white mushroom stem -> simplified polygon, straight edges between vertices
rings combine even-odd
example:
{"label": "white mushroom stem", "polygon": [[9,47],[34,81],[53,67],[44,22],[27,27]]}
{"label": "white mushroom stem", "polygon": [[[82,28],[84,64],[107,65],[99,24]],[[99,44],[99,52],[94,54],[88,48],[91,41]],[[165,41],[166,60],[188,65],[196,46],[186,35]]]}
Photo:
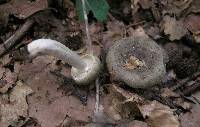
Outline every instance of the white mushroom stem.
{"label": "white mushroom stem", "polygon": [[30,57],[35,57],[41,55],[50,55],[58,58],[71,65],[72,66],[71,73],[72,78],[74,79],[77,84],[81,84],[83,85],[88,84],[96,79],[100,71],[100,62],[99,58],[91,54],[87,54],[81,57],[73,51],[68,48],[64,45],[54,40],[48,39],[38,39],[28,44],[27,49],[30,55]]}
{"label": "white mushroom stem", "polygon": [[75,68],[79,70],[85,70],[87,66],[85,62],[81,58],[81,57],[64,45],[54,40],[48,39],[39,39],[30,43],[27,48],[29,53],[31,57],[35,57],[41,55],[50,55],[58,58],[62,60]]}

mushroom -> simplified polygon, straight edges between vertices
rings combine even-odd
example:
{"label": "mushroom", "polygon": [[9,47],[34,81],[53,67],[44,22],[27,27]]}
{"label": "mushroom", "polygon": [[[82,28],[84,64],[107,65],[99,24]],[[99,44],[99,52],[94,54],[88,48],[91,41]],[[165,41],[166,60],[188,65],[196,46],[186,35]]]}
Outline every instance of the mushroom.
{"label": "mushroom", "polygon": [[165,65],[165,55],[162,48],[156,43],[146,35],[144,36],[138,35],[134,35],[136,36],[121,39],[119,40],[109,49],[106,60],[108,69],[114,81],[118,81],[123,82],[131,87],[136,88],[147,88],[157,84],[161,83],[163,79],[166,72]]}
{"label": "mushroom", "polygon": [[80,56],[61,43],[54,40],[48,39],[37,39],[39,40],[34,40],[34,41],[28,44],[27,49],[30,57],[33,58],[42,55],[50,55],[58,58],[62,60],[72,66],[71,73],[71,75],[74,80],[77,84],[84,85],[88,84],[95,80],[98,75],[100,71],[100,59],[95,56],[91,54],[87,54],[80,57]]}

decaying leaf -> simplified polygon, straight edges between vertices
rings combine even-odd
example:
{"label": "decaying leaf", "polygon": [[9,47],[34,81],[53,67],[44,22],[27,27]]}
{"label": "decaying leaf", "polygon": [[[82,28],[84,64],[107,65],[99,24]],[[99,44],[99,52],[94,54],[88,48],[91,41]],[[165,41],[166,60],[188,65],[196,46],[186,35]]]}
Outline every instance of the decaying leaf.
{"label": "decaying leaf", "polygon": [[105,111],[108,116],[114,120],[120,120],[126,118],[126,119],[130,118],[134,118],[136,116],[141,116],[138,106],[138,105],[143,103],[144,101],[144,99],[136,94],[126,91],[123,89],[114,84],[110,84],[109,89],[109,93],[110,91],[111,95],[109,95],[110,102],[109,106],[110,105]]}
{"label": "decaying leaf", "polygon": [[169,35],[169,39],[172,41],[174,40],[178,40],[182,38],[182,37],[186,35],[187,31],[187,30],[182,21],[181,20],[177,21],[176,19],[169,16],[165,16],[163,20],[163,24],[162,26],[164,30],[164,33],[167,35]]}
{"label": "decaying leaf", "polygon": [[143,9],[147,9],[151,8],[154,2],[154,0],[139,0],[139,3]]}
{"label": "decaying leaf", "polygon": [[12,14],[21,19],[25,19],[37,12],[45,9],[48,7],[48,1],[46,0],[38,0],[31,2],[32,1],[22,0],[11,0],[11,1],[5,4],[1,5],[0,6],[0,11],[1,11],[8,14]]}
{"label": "decaying leaf", "polygon": [[[95,97],[90,97],[89,96],[88,101],[86,106],[82,104],[80,100],[76,97],[72,95],[68,95],[68,93],[66,93],[66,89],[62,88],[62,87],[67,86],[71,86],[72,84],[70,81],[63,84],[63,79],[58,78],[50,72],[53,68],[57,68],[51,66],[57,66],[51,61],[55,61],[55,58],[50,57],[46,56],[42,56],[34,59],[32,63],[25,63],[27,64],[22,67],[22,69],[21,73],[19,77],[21,79],[27,84],[34,90],[34,94],[31,94],[33,95],[27,97],[27,100],[29,104],[29,116],[36,119],[41,125],[43,127],[54,127],[60,125],[66,117],[67,116],[71,118],[76,121],[85,122],[89,122],[93,113],[95,105]],[[69,76],[70,72],[70,68],[65,69],[67,70],[62,70],[66,73],[65,77]]]}
{"label": "decaying leaf", "polygon": [[103,33],[103,36],[102,43],[105,50],[109,49],[109,47],[110,47],[114,44],[117,39],[118,41],[118,39],[123,37],[124,31],[125,26],[124,23],[117,20],[115,20],[113,21],[107,22],[107,29],[108,29],[107,31]]}
{"label": "decaying leaf", "polygon": [[32,93],[33,92],[30,87],[27,86],[20,81],[18,81],[16,86],[12,89],[12,91],[8,94],[1,95],[0,100],[0,112],[1,116],[0,123],[1,127],[16,126],[17,126],[20,119],[28,117],[28,105],[26,101],[26,96]]}
{"label": "decaying leaf", "polygon": [[145,118],[147,117],[148,124],[153,127],[160,127],[162,124],[162,127],[180,127],[180,124],[177,117],[173,114],[173,110],[166,106],[156,101],[153,101],[148,104],[141,106],[140,109],[141,112]]}
{"label": "decaying leaf", "polygon": [[190,13],[199,13],[200,11],[200,1],[198,0],[192,0],[191,6],[190,7],[187,12],[187,14]]}
{"label": "decaying leaf", "polygon": [[8,69],[7,68],[3,76],[3,77],[0,81],[0,93],[6,93],[10,87],[11,89],[15,83],[17,79],[17,74],[14,72],[12,72]]}
{"label": "decaying leaf", "polygon": [[151,27],[146,30],[148,31],[146,31],[148,35],[152,37],[153,39],[157,39],[161,38],[160,34],[160,30],[158,26],[156,25],[152,26]]}
{"label": "decaying leaf", "polygon": [[196,105],[194,105],[190,112],[188,112],[184,114],[183,114],[180,116],[181,124],[182,127],[199,127],[200,119],[199,120],[200,110],[199,111],[200,107],[197,103]]}
{"label": "decaying leaf", "polygon": [[6,70],[4,67],[0,66],[0,78],[1,80]]}
{"label": "decaying leaf", "polygon": [[139,7],[139,1],[141,0],[131,0],[131,4],[132,14],[133,15],[138,11]]}
{"label": "decaying leaf", "polygon": [[185,22],[184,23],[189,31],[193,33],[194,34],[199,34],[200,32],[200,26],[199,19],[200,21],[200,16],[196,15],[192,15],[194,14],[190,15],[185,18]]}
{"label": "decaying leaf", "polygon": [[179,16],[188,8],[189,8],[193,0],[161,0],[161,3],[164,7],[164,11],[162,12],[170,14],[174,14],[178,16]]}
{"label": "decaying leaf", "polygon": [[132,99],[132,98],[128,100],[126,100],[121,102],[116,99],[113,99],[112,104],[109,109],[108,112],[109,112],[108,115],[115,120],[128,119],[132,119],[136,116],[141,116],[139,109],[137,106],[137,105]]}
{"label": "decaying leaf", "polygon": [[[135,114],[136,116],[140,115],[144,116],[142,117],[147,120],[148,124],[149,125],[153,127],[160,127],[161,124],[162,126],[163,127],[181,127],[177,118],[173,113],[174,110],[169,108],[169,107],[162,104],[156,101],[150,101],[146,100],[138,95],[124,90],[116,85],[112,84],[109,88],[109,90],[112,94],[111,98],[112,98],[111,102],[111,106],[107,109],[109,109],[107,112],[109,116],[116,120],[120,120],[123,118],[127,118],[126,114],[127,115],[132,116],[132,118]],[[132,107],[127,107],[130,105]]]}
{"label": "decaying leaf", "polygon": [[147,123],[143,122],[144,121],[134,120],[121,120],[123,121],[119,122],[119,124],[115,126],[118,127],[148,127]]}
{"label": "decaying leaf", "polygon": [[164,88],[163,90],[162,88],[162,92],[161,96],[165,98],[175,97],[173,98],[177,97],[180,97],[180,95],[179,95],[168,88]]}
{"label": "decaying leaf", "polygon": [[0,62],[1,62],[3,66],[7,65],[11,62],[12,58],[12,56],[11,58],[9,54],[5,55],[4,56],[0,58]]}
{"label": "decaying leaf", "polygon": [[200,43],[200,25],[199,20],[200,22],[200,16],[196,15],[190,15],[185,18],[185,22],[184,23],[187,28],[191,33],[192,31],[193,36],[197,43]]}
{"label": "decaying leaf", "polygon": [[8,23],[9,17],[9,15],[8,14],[1,11],[0,12],[0,29],[2,29],[6,27]]}
{"label": "decaying leaf", "polygon": [[142,61],[141,61],[137,58],[133,56],[130,56],[124,65],[125,68],[129,70],[133,70],[140,67],[144,66],[146,64]]}

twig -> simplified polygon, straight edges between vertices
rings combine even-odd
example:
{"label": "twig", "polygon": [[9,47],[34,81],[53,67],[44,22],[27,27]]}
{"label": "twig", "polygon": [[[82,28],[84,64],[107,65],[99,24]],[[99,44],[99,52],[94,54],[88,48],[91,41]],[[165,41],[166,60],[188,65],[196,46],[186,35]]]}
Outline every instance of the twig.
{"label": "twig", "polygon": [[146,23],[146,21],[142,21],[134,23],[133,23],[129,25],[128,25],[125,27],[126,29],[130,27],[133,27]]}
{"label": "twig", "polygon": [[193,82],[192,86],[190,86],[185,89],[184,88],[183,94],[187,96],[188,95],[192,93],[198,89],[199,87],[200,89],[200,82],[198,81],[194,83]]}
{"label": "twig", "polygon": [[25,34],[31,27],[34,23],[34,21],[32,20],[27,20],[23,25],[23,26],[16,31],[8,40],[7,39],[1,48],[0,46],[0,56],[4,55],[7,51],[8,53],[8,50],[12,49],[14,45],[16,45],[18,42]]}
{"label": "twig", "polygon": [[100,99],[99,94],[99,88],[100,84],[99,83],[99,79],[97,78],[95,83],[96,87],[96,100],[95,109],[95,113],[98,113],[99,111],[99,103]]}
{"label": "twig", "polygon": [[183,86],[189,81],[194,79],[198,76],[200,75],[200,72],[197,72],[195,73],[191,76],[184,79],[183,79],[176,84],[178,85],[173,86],[175,87],[169,88],[174,91],[181,87],[182,86]]}
{"label": "twig", "polygon": [[91,54],[93,53],[92,48],[92,43],[89,30],[88,17],[87,16],[86,7],[85,3],[86,4],[85,0],[82,0],[82,5],[84,17],[85,25],[85,31],[86,35],[87,39],[86,37],[86,43],[87,51],[90,55]]}

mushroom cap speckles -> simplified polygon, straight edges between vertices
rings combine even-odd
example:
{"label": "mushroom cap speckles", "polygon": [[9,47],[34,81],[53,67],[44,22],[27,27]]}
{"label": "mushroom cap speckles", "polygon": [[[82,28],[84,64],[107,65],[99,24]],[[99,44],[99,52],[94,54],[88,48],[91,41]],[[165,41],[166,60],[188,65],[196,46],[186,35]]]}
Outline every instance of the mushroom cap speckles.
{"label": "mushroom cap speckles", "polygon": [[[118,41],[109,49],[106,60],[108,69],[111,75],[113,80],[123,82],[131,87],[136,88],[147,88],[154,85],[161,83],[166,72],[165,66],[164,59],[163,49],[155,42],[153,40],[146,36],[132,36],[134,37],[124,38]],[[145,63],[145,65],[138,68],[132,69],[130,70],[125,68],[124,65],[126,62],[132,55]]]}

